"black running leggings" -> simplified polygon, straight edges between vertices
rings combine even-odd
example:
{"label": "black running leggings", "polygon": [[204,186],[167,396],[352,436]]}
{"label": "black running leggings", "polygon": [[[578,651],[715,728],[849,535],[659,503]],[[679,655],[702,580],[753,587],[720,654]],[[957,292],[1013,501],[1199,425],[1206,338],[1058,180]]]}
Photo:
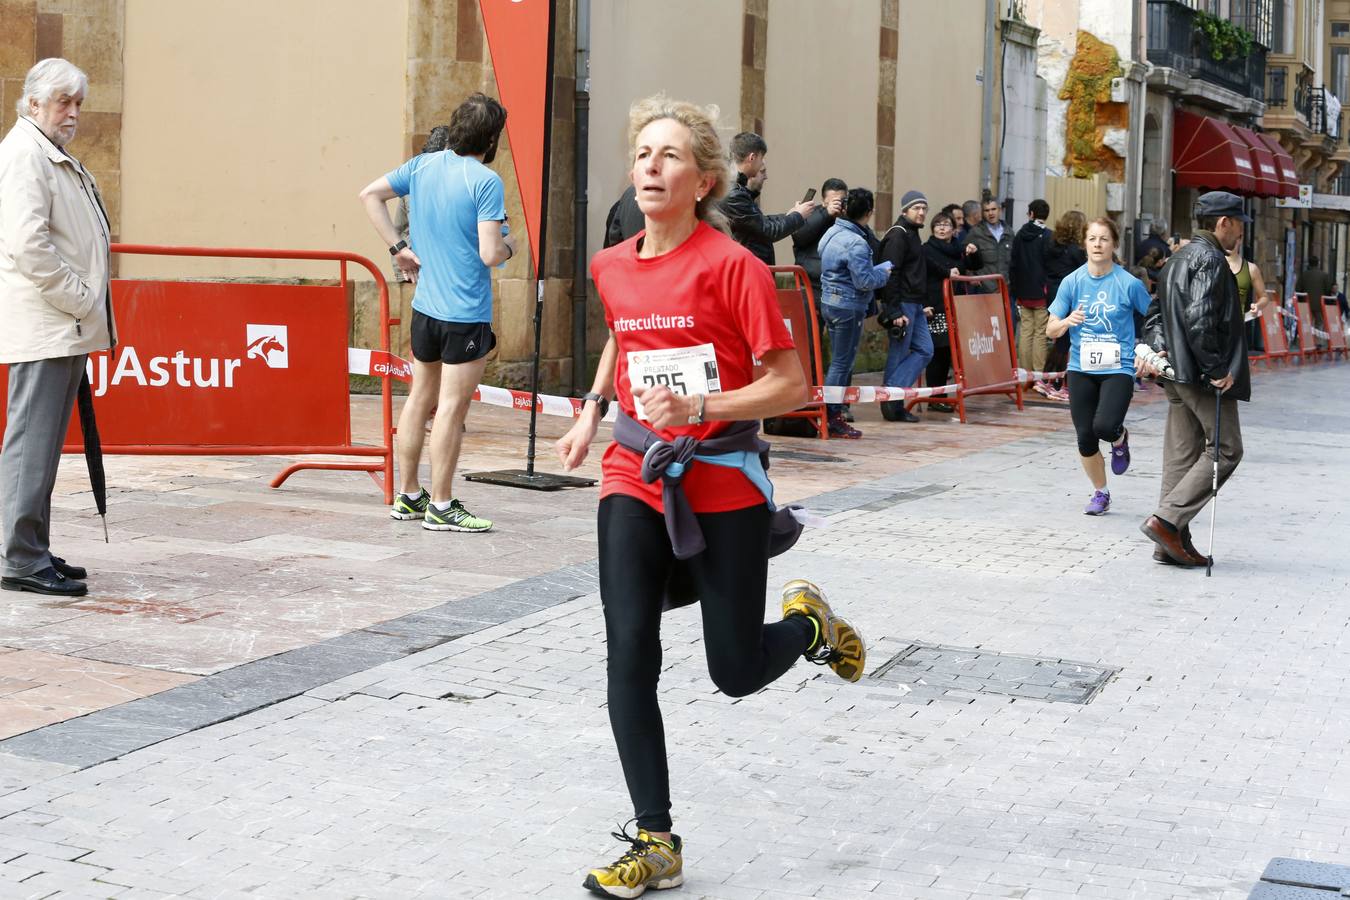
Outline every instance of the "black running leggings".
{"label": "black running leggings", "polygon": [[[675,563],[663,516],[643,502],[624,495],[611,495],[600,501],[598,515],[599,581],[606,625],[609,717],[639,828],[659,832],[671,830],[669,777],[663,725],[656,694],[662,662],[660,631],[664,588]],[[764,624],[770,514],[765,504],[735,511],[697,515],[708,548],[682,564],[700,603],[708,671],[716,687],[728,696],[741,697],[761,689],[785,673],[806,650],[816,633],[809,619],[795,616],[773,624]]]}
{"label": "black running leggings", "polygon": [[1077,435],[1078,448],[1081,456],[1090,457],[1099,453],[1099,441],[1115,442],[1123,434],[1124,420],[1134,392],[1134,378],[1126,374],[1095,374],[1070,371],[1068,376],[1069,401],[1071,416]]}

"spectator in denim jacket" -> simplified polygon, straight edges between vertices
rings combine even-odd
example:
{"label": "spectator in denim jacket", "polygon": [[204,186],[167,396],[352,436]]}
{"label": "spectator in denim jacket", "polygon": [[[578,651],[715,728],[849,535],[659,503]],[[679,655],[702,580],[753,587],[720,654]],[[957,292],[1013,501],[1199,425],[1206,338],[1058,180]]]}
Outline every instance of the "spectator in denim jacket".
{"label": "spectator in denim jacket", "polygon": [[[827,325],[831,348],[831,363],[825,379],[826,386],[848,386],[864,323],[876,289],[886,284],[893,265],[888,261],[873,265],[868,225],[874,210],[873,192],[864,188],[854,188],[848,192],[844,213],[826,233],[818,247],[821,259],[821,310]],[[827,404],[830,434],[856,439],[862,434],[843,420],[843,403]]]}

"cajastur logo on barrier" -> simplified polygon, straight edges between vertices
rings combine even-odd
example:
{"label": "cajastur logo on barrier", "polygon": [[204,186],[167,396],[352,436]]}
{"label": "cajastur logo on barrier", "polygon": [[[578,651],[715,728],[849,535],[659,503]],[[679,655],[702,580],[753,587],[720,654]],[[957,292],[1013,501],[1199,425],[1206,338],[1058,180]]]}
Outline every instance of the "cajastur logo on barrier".
{"label": "cajastur logo on barrier", "polygon": [[269,368],[280,369],[288,368],[288,342],[287,325],[278,325],[246,324],[246,355],[248,359],[261,358]]}
{"label": "cajastur logo on barrier", "polygon": [[967,347],[970,354],[977,359],[986,354],[994,352],[995,340],[1001,340],[1001,330],[998,316],[990,316],[992,334],[988,336],[975,332],[967,341]]}

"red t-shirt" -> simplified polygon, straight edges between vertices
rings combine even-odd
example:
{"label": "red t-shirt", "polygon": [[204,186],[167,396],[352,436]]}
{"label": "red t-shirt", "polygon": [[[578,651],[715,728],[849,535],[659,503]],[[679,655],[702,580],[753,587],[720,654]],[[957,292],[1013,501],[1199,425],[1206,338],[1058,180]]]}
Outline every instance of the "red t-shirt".
{"label": "red t-shirt", "polygon": [[[604,306],[607,323],[617,343],[618,355],[615,385],[618,405],[629,415],[637,419],[630,377],[630,354],[713,345],[716,368],[708,367],[703,371],[721,383],[708,390],[732,391],[751,383],[755,367],[752,359],[772,350],[795,347],[778,306],[773,276],[762,262],[730,238],[702,222],[678,248],[656,258],[639,259],[638,246],[642,234],[594,255],[590,270]],[[740,470],[699,462],[690,467],[682,485],[695,512],[725,512],[764,503],[763,495]],[[641,456],[611,442],[602,459],[602,498],[616,493],[634,497],[663,512],[661,481],[648,484],[641,479]],[[688,434],[704,440],[725,430],[731,423],[718,421],[696,426],[678,426],[657,432],[667,441]]]}

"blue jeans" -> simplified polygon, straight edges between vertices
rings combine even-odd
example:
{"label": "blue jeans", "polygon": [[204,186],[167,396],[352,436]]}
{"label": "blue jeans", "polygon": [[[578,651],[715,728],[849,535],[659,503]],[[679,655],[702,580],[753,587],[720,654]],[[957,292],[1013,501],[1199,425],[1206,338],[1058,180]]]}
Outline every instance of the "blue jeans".
{"label": "blue jeans", "polygon": [[910,319],[905,338],[901,341],[890,340],[883,382],[884,387],[910,387],[916,383],[920,374],[933,357],[933,344],[922,304],[905,302],[900,305],[902,314]]}
{"label": "blue jeans", "polygon": [[[867,314],[865,310],[852,310],[830,305],[820,307],[828,330],[831,352],[830,362],[825,378],[825,386],[849,386],[863,329]],[[827,404],[827,412],[831,417],[843,412],[843,404]]]}

